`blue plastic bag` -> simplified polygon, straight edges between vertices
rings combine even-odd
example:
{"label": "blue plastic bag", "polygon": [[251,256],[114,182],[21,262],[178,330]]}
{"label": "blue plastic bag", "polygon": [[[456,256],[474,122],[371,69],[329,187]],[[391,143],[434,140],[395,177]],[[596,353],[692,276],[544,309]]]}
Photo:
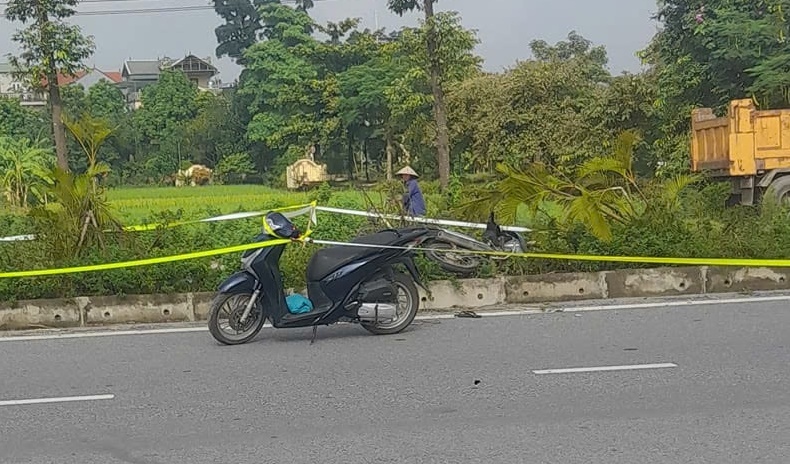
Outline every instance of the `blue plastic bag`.
{"label": "blue plastic bag", "polygon": [[302,314],[307,313],[313,310],[313,305],[311,301],[303,295],[299,294],[293,294],[286,297],[286,302],[289,312],[293,314]]}

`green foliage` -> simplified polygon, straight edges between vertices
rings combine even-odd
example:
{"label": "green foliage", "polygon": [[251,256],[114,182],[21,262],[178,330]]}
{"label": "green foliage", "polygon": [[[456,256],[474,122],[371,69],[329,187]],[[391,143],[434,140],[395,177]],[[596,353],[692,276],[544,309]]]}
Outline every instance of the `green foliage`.
{"label": "green foliage", "polygon": [[12,40],[19,45],[20,52],[18,56],[8,55],[17,75],[32,89],[48,91],[52,125],[58,165],[65,170],[69,169],[65,132],[61,118],[61,104],[58,80],[58,74],[72,76],[83,67],[83,61],[92,55],[95,48],[92,37],[83,36],[79,27],[67,24],[64,20],[74,14],[77,0],[52,0],[45,2],[34,0],[11,0],[7,5],[5,12],[6,19],[23,23],[27,27],[17,30],[12,36]]}
{"label": "green foliage", "polygon": [[11,62],[32,88],[44,89],[44,81],[59,73],[66,75],[73,75],[82,68],[84,60],[91,56],[94,50],[93,38],[83,36],[79,27],[67,24],[64,20],[74,14],[77,0],[54,0],[44,3],[33,0],[10,0],[5,10],[6,19],[30,25],[14,33],[12,40],[18,43],[21,49],[20,56],[11,56]]}
{"label": "green foliage", "polygon": [[710,0],[703,3],[689,0],[662,0],[656,17],[662,22],[662,28],[642,55],[645,62],[651,65],[656,76],[658,93],[656,103],[659,116],[658,131],[652,143],[661,176],[688,170],[688,146],[689,116],[692,108],[701,106],[723,109],[731,99],[753,98],[764,108],[784,107],[790,102],[789,82],[787,77],[790,49],[788,42],[788,23],[784,15],[790,6],[789,0]]}
{"label": "green foliage", "polygon": [[0,137],[0,170],[3,174],[0,180],[5,198],[12,208],[26,208],[34,198],[43,199],[42,185],[49,179],[47,172],[53,162],[51,150],[40,142],[35,143],[26,138],[20,138]]}
{"label": "green foliage", "polygon": [[4,97],[0,97],[0,136],[11,137],[15,138],[24,137],[35,140],[42,139],[49,136],[49,130],[44,112],[26,108],[21,105],[20,101]]}
{"label": "green foliage", "polygon": [[655,187],[656,192],[649,200],[639,187],[633,168],[633,155],[640,138],[633,132],[623,132],[612,145],[612,151],[608,155],[590,158],[578,166],[570,176],[541,162],[534,163],[523,169],[512,168],[502,163],[497,169],[505,176],[487,195],[487,201],[474,200],[460,206],[458,210],[476,217],[482,217],[493,208],[497,209],[499,219],[510,222],[515,221],[520,206],[526,205],[534,216],[548,203],[555,205],[561,212],[557,223],[567,230],[582,224],[594,237],[603,242],[610,242],[613,238],[613,227],[625,226],[657,210],[665,212],[678,207],[678,199],[683,190],[698,179],[688,176],[672,178]]}
{"label": "green foliage", "polygon": [[99,149],[114,131],[107,120],[95,117],[88,113],[84,113],[80,119],[73,119],[68,117],[64,118],[64,123],[71,134],[78,143],[86,155],[89,167],[97,166]]}
{"label": "green foliage", "polygon": [[219,163],[218,163],[214,174],[219,181],[226,184],[231,183],[242,183],[247,177],[255,172],[254,165],[251,161],[248,153],[236,153],[223,157]]}
{"label": "green foliage", "polygon": [[136,125],[142,136],[154,141],[160,141],[173,135],[184,122],[189,120],[197,114],[197,100],[198,91],[195,85],[191,83],[183,73],[171,70],[166,70],[161,73],[158,83],[145,88],[142,95],[142,107],[134,113]]}
{"label": "green foliage", "polygon": [[51,246],[52,258],[61,260],[78,255],[83,246],[102,245],[105,231],[116,231],[120,229],[120,224],[111,209],[104,195],[104,189],[96,182],[96,178],[107,174],[109,170],[106,165],[100,163],[91,167],[84,173],[77,173],[55,168],[50,175],[51,183],[46,186],[45,191],[51,202],[47,205],[34,208],[30,213],[36,221],[36,235]]}

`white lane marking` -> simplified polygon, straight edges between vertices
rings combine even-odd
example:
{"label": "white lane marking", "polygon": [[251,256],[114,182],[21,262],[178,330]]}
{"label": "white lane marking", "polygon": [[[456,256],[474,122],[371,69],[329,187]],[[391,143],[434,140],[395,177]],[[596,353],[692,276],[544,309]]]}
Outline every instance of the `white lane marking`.
{"label": "white lane marking", "polygon": [[613,305],[587,306],[582,305],[563,308],[564,312],[587,311],[616,310],[621,309],[644,309],[666,307],[673,307],[696,306],[722,304],[751,303],[782,301],[790,301],[790,295],[785,295],[781,296],[751,297],[738,298],[694,300],[670,301],[651,303],[644,303]]}
{"label": "white lane marking", "polygon": [[[582,305],[563,307],[549,307],[545,309],[528,309],[489,311],[479,310],[478,314],[483,317],[502,317],[563,312],[574,312],[643,309],[669,307],[682,307],[724,304],[755,303],[781,301],[790,301],[790,295],[782,296],[751,297],[737,298],[672,301],[663,302],[589,306]],[[191,333],[203,332],[207,331],[207,327],[181,327],[175,328],[132,330],[106,330],[91,332],[63,333],[57,334],[16,336],[0,336],[0,342],[29,341],[87,338],[115,336]],[[454,312],[444,314],[433,314],[417,316],[415,320],[432,320],[455,319]],[[272,328],[271,324],[265,323],[264,328]]]}
{"label": "white lane marking", "polygon": [[207,331],[206,327],[190,327],[186,328],[151,329],[143,330],[126,330],[124,331],[110,330],[95,332],[69,333],[44,335],[15,336],[5,337],[0,337],[0,342],[25,341],[33,341],[59,339],[90,338],[101,337],[131,335],[171,334],[178,333],[200,332]]}
{"label": "white lane marking", "polygon": [[87,401],[108,400],[116,398],[113,394],[107,394],[103,395],[91,395],[85,396],[63,397],[44,398],[16,400],[10,400],[0,401],[0,406],[12,406],[23,405],[42,404],[53,403],[72,402]]}
{"label": "white lane marking", "polygon": [[552,369],[540,370],[534,370],[533,373],[538,375],[553,374],[576,373],[594,372],[613,371],[636,370],[670,368],[677,367],[677,365],[672,363],[661,363],[657,364],[626,365],[614,366],[605,366],[597,367],[575,368]]}

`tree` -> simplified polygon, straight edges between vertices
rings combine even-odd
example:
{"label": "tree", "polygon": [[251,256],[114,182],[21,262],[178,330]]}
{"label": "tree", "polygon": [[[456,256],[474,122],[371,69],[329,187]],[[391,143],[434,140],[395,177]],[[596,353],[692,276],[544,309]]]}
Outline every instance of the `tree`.
{"label": "tree", "polygon": [[27,207],[30,194],[40,194],[42,186],[47,178],[47,171],[51,163],[50,159],[51,153],[50,149],[43,147],[40,142],[36,143],[27,138],[20,138],[0,137],[0,169],[3,173],[1,180],[5,195],[12,207],[23,208]]}
{"label": "tree", "polygon": [[89,170],[98,164],[98,155],[100,147],[110,136],[115,130],[106,119],[93,117],[90,113],[85,113],[80,119],[73,119],[69,117],[64,118],[64,123],[69,131],[78,143],[86,155]]}
{"label": "tree", "polygon": [[498,165],[498,170],[504,177],[484,195],[460,206],[459,210],[476,217],[484,216],[496,206],[501,221],[514,221],[519,207],[526,204],[534,216],[549,203],[557,206],[561,212],[560,221],[567,226],[583,225],[593,236],[604,242],[611,240],[613,227],[626,225],[639,218],[658,210],[668,211],[678,207],[678,198],[682,191],[697,180],[696,176],[679,176],[665,181],[655,186],[653,196],[647,197],[638,183],[633,167],[633,154],[640,137],[634,132],[627,131],[619,135],[612,145],[611,151],[605,155],[589,159],[577,167],[570,176],[542,163],[534,163],[524,168],[513,168],[504,164]]}
{"label": "tree", "polygon": [[421,5],[418,0],[388,0],[388,8],[400,16],[409,11],[422,9],[425,14],[426,48],[429,64],[428,68],[434,101],[433,103],[437,134],[436,140],[437,146],[437,158],[441,188],[445,189],[449,186],[450,166],[450,154],[447,115],[444,98],[444,91],[441,83],[442,69],[439,53],[439,39],[434,16],[434,3],[438,0],[423,0]]}
{"label": "tree", "polygon": [[604,148],[601,141],[613,138],[622,129],[609,131],[603,121],[604,111],[608,111],[606,97],[611,78],[605,68],[606,60],[605,51],[572,32],[567,40],[551,46],[540,40],[531,43],[534,59],[521,62],[511,69],[501,74],[478,75],[453,86],[447,96],[456,150],[468,166],[480,171],[490,171],[498,163],[503,163],[519,169],[530,162],[540,162],[569,175],[577,166],[592,157],[602,155]]}
{"label": "tree", "polygon": [[0,136],[6,136],[14,138],[18,138],[25,137],[34,140],[44,139],[51,135],[51,129],[47,129],[47,122],[43,112],[33,109],[23,107],[18,99],[13,99],[4,97],[0,97]]}
{"label": "tree", "polygon": [[218,58],[228,56],[240,64],[244,63],[243,56],[246,49],[257,41],[259,31],[262,27],[258,10],[259,6],[268,3],[272,3],[272,0],[214,0],[214,7],[217,14],[226,21],[215,29],[215,33],[218,43],[216,54]]}
{"label": "tree", "polygon": [[185,135],[187,142],[187,151],[191,153],[192,161],[214,167],[225,156],[246,151],[247,147],[246,138],[246,129],[236,114],[232,110],[232,104],[229,98],[223,95],[217,96],[208,92],[197,94],[197,111],[195,117],[185,125]]}
{"label": "tree", "polygon": [[86,97],[86,105],[92,116],[105,119],[115,126],[127,118],[129,112],[125,102],[124,96],[118,86],[104,79],[101,80],[89,88]]}
{"label": "tree", "polygon": [[[280,5],[282,0],[213,0],[215,12],[226,22],[215,29],[215,33],[218,43],[215,55],[219,58],[227,55],[239,64],[245,64],[244,51],[258,41],[261,30],[265,28],[259,9],[268,5]],[[296,10],[304,12],[314,7],[314,0],[294,0]]]}
{"label": "tree", "polygon": [[165,176],[180,168],[181,160],[191,158],[182,152],[187,142],[186,137],[186,127],[196,115],[198,110],[197,98],[199,89],[181,72],[176,70],[166,70],[161,73],[158,82],[145,88],[141,98],[142,107],[134,113],[134,124],[144,141],[158,148],[145,161],[148,173],[154,176]]}
{"label": "tree", "polygon": [[370,135],[383,135],[386,146],[386,176],[388,180],[392,178],[393,156],[396,133],[399,129],[397,120],[393,115],[387,96],[387,92],[408,69],[405,63],[383,53],[382,56],[375,58],[364,64],[352,67],[339,76],[340,91],[341,95],[338,107],[342,120],[347,130],[359,133],[365,128]]}
{"label": "tree", "polygon": [[251,119],[247,126],[247,135],[250,141],[261,143],[271,158],[259,164],[270,165],[275,161],[281,161],[280,168],[302,154],[311,145],[318,145],[338,130],[340,123],[332,104],[337,92],[336,80],[329,64],[335,61],[329,53],[333,48],[326,48],[310,35],[315,27],[312,20],[305,12],[277,4],[270,4],[261,8],[264,41],[254,44],[245,53],[247,68],[243,71],[238,95],[247,102]]}
{"label": "tree", "polygon": [[221,183],[239,183],[244,181],[247,176],[255,173],[254,165],[250,159],[249,154],[245,153],[235,153],[223,157],[216,166],[216,176]]}
{"label": "tree", "polygon": [[119,232],[122,228],[106,197],[106,191],[100,181],[110,173],[110,166],[97,159],[100,147],[113,131],[105,121],[86,114],[77,120],[67,119],[66,124],[70,131],[79,142],[87,158],[87,169],[83,172],[74,172],[55,167],[48,175],[48,182],[43,191],[60,207],[56,208],[37,207],[31,211],[32,216],[37,220],[38,234],[51,245],[53,256],[61,259],[78,255],[85,245],[96,244],[104,247],[104,237],[106,232]]}
{"label": "tree", "polygon": [[790,43],[787,39],[790,34],[790,27],[784,13],[790,9],[790,0],[708,0],[703,3],[690,0],[664,0],[659,3],[659,10],[656,16],[663,26],[642,54],[643,60],[652,67],[657,76],[658,88],[657,108],[660,115],[660,133],[653,146],[666,174],[688,170],[688,122],[692,108],[701,106],[723,109],[731,99],[754,98],[763,108],[775,108],[790,104]]}
{"label": "tree", "polygon": [[65,131],[62,120],[62,112],[58,74],[73,76],[77,70],[83,67],[83,61],[93,54],[94,49],[93,38],[83,36],[79,27],[67,24],[64,19],[73,15],[78,0],[50,0],[46,2],[35,0],[10,0],[5,12],[6,18],[12,21],[19,21],[30,26],[16,32],[11,38],[20,45],[22,51],[18,57],[11,57],[11,62],[19,74],[24,76],[31,87],[37,89],[46,89],[48,92],[58,164],[63,170],[69,170]]}

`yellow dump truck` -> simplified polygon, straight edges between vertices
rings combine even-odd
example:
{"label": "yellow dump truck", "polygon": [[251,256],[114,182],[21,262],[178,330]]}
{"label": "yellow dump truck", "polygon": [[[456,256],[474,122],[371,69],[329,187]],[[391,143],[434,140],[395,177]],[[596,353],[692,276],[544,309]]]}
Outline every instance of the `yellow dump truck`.
{"label": "yellow dump truck", "polygon": [[752,205],[768,190],[781,199],[790,199],[790,109],[776,110],[757,110],[751,99],[731,101],[726,117],[717,117],[710,108],[695,109],[692,113],[692,132],[691,155],[692,171],[704,173],[710,176],[731,182],[733,199],[744,205]]}

